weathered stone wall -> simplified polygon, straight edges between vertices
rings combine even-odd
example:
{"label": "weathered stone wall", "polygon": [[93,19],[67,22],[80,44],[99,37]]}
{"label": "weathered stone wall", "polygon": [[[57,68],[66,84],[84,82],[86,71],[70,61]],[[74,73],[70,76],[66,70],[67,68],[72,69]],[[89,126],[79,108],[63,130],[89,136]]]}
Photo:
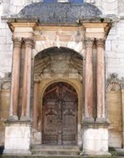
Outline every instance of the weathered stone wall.
{"label": "weathered stone wall", "polygon": [[106,98],[108,117],[110,123],[109,130],[109,146],[112,147],[120,147],[120,148],[124,146],[124,139],[123,141],[124,134],[123,130],[124,115],[123,98],[124,98],[123,94],[123,90],[124,82],[122,78],[121,80],[117,78],[117,74],[111,74],[108,80],[107,89],[106,89],[107,91]]}
{"label": "weathered stone wall", "polygon": [[123,10],[124,6],[124,1],[122,0],[118,0],[118,14],[123,16],[124,14],[124,8]]}
{"label": "weathered stone wall", "polygon": [[110,122],[109,131],[109,146],[114,147],[120,147],[121,149],[122,145],[122,110],[121,95],[121,91],[119,90],[117,91],[111,91],[107,93],[107,106],[108,114],[108,118]]}
{"label": "weathered stone wall", "polygon": [[4,73],[6,72],[10,72],[11,71],[12,51],[12,47],[11,32],[8,27],[8,26],[4,20],[1,20],[1,16],[2,16],[8,13],[9,9],[9,0],[3,0],[5,1],[1,2],[0,7],[0,62],[1,60],[0,65],[0,77],[4,77]]}
{"label": "weathered stone wall", "polygon": [[0,146],[3,146],[4,142],[5,127],[4,122],[8,117],[9,115],[9,101],[10,91],[8,90],[1,90],[0,93]]}
{"label": "weathered stone wall", "polygon": [[121,18],[121,19],[113,24],[112,29],[111,29],[108,37],[106,43],[106,68],[107,78],[110,73],[116,72],[119,76],[119,78],[124,77],[124,70],[123,72],[124,66],[124,50],[123,52],[124,48],[124,19]]}
{"label": "weathered stone wall", "polygon": [[9,115],[9,110],[10,94],[10,76],[7,75],[9,74],[6,74],[4,79],[0,79],[0,146],[3,146],[4,142],[5,126],[5,124],[4,124]]}

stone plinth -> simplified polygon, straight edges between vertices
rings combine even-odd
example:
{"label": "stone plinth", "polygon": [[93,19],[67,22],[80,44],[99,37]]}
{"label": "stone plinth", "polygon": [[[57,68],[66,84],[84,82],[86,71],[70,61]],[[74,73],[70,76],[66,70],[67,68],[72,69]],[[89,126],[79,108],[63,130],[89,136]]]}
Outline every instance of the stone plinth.
{"label": "stone plinth", "polygon": [[13,121],[13,122],[8,121],[7,123],[6,121],[5,136],[5,145],[4,154],[6,155],[10,154],[9,155],[28,155],[32,154],[30,152],[30,141],[31,129],[30,122],[22,122],[18,121],[18,122]]}
{"label": "stone plinth", "polygon": [[107,126],[108,128],[108,124],[107,122],[105,123],[98,123],[94,122],[92,123],[84,123],[83,126],[83,150],[82,155],[94,156],[99,155],[110,155],[110,153],[108,153],[108,131]]}

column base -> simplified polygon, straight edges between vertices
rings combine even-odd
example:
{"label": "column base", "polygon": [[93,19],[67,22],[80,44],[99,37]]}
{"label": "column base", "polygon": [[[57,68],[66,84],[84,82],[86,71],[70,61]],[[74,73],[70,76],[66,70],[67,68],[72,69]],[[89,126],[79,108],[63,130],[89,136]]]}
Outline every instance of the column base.
{"label": "column base", "polygon": [[101,123],[102,124],[109,125],[109,121],[105,118],[97,118],[96,121],[96,123]]}
{"label": "column base", "polygon": [[88,155],[92,156],[103,155],[103,156],[105,155],[109,156],[111,155],[108,151],[108,124],[104,123],[100,123],[100,124],[97,122],[93,122],[91,123],[83,124],[83,153],[82,151],[81,155]]}
{"label": "column base", "polygon": [[18,116],[16,115],[12,115],[14,116],[9,116],[8,121],[18,121]]}
{"label": "column base", "polygon": [[30,148],[31,140],[30,141],[31,133],[31,122],[14,121],[7,121],[5,125],[6,125],[5,128],[5,148],[3,153],[9,155],[15,155],[24,154],[22,155],[28,154],[29,156],[30,152]]}
{"label": "column base", "polygon": [[20,120],[23,121],[31,121],[30,117],[28,116],[21,116]]}
{"label": "column base", "polygon": [[92,117],[86,117],[83,119],[83,123],[93,123],[94,122],[94,118]]}

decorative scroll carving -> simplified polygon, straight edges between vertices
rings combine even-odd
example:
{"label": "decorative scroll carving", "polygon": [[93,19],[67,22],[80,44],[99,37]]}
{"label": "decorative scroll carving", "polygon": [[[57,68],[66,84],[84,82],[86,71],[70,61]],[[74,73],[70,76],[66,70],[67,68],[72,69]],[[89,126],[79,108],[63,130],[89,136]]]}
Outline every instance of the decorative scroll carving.
{"label": "decorative scroll carving", "polygon": [[19,47],[20,49],[22,42],[22,38],[14,38],[12,39],[13,41],[13,45],[14,49],[15,47]]}
{"label": "decorative scroll carving", "polygon": [[112,83],[108,86],[107,90],[108,88],[108,91],[117,91],[121,89],[120,85],[116,83]]}
{"label": "decorative scroll carving", "polygon": [[86,47],[93,47],[94,39],[88,38],[87,37],[84,41],[85,48]]}
{"label": "decorative scroll carving", "polygon": [[100,47],[104,48],[105,46],[105,40],[103,39],[96,39],[96,43],[97,47]]}
{"label": "decorative scroll carving", "polygon": [[54,47],[47,49],[40,52],[35,56],[34,67],[34,80],[42,80],[42,78],[47,78],[55,76],[59,77],[60,76],[65,76],[69,77],[72,76],[77,78],[78,77],[82,78],[83,74],[83,60],[81,55],[77,54],[78,53],[74,51],[66,48],[59,48]]}
{"label": "decorative scroll carving", "polygon": [[0,86],[2,90],[10,90],[11,82],[11,73],[6,73],[4,78],[1,78],[0,81]]}
{"label": "decorative scroll carving", "polygon": [[117,91],[122,89],[123,87],[124,89],[124,78],[119,79],[118,76],[119,75],[115,73],[111,73],[113,74],[110,74],[109,78],[107,80],[107,91]]}
{"label": "decorative scroll carving", "polygon": [[5,81],[5,82],[1,84],[1,89],[9,90],[11,85],[11,82],[9,81]]}
{"label": "decorative scroll carving", "polygon": [[24,38],[25,46],[28,47],[33,48],[34,44],[34,40],[30,38],[26,38],[25,40]]}

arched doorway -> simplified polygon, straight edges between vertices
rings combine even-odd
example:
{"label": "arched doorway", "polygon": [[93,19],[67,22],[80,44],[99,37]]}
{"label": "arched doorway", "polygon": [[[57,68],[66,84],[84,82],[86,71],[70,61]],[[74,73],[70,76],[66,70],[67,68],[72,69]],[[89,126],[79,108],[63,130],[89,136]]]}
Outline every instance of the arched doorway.
{"label": "arched doorway", "polygon": [[78,115],[78,96],[76,91],[73,86],[65,82],[55,82],[46,88],[46,89],[43,96],[43,100],[42,113],[43,111],[42,120],[42,143],[45,144],[64,145],[76,145],[77,143],[77,125],[78,119],[77,121]]}

